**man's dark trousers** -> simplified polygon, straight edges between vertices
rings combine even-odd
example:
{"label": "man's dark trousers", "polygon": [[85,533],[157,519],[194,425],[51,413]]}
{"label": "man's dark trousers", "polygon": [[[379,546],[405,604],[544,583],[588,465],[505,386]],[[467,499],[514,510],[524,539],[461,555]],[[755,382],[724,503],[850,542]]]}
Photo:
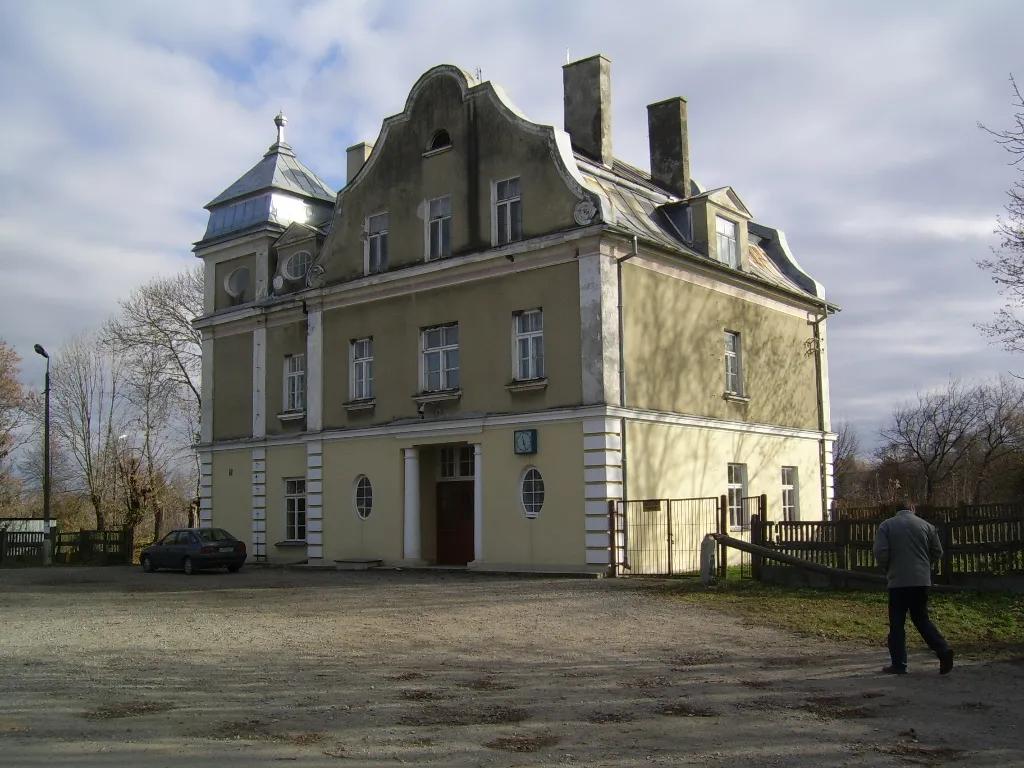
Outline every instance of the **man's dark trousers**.
{"label": "man's dark trousers", "polygon": [[938,655],[949,649],[948,643],[928,617],[928,587],[922,586],[889,588],[889,619],[890,627],[888,642],[893,668],[897,670],[906,670],[907,660],[905,624],[908,611],[914,625],[930,649]]}

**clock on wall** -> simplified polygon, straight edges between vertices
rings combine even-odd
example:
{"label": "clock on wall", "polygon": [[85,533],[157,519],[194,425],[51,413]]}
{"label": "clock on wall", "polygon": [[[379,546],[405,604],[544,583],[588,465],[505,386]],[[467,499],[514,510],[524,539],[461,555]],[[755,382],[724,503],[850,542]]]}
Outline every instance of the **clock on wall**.
{"label": "clock on wall", "polygon": [[537,429],[523,429],[514,431],[514,453],[518,455],[529,454],[537,454]]}

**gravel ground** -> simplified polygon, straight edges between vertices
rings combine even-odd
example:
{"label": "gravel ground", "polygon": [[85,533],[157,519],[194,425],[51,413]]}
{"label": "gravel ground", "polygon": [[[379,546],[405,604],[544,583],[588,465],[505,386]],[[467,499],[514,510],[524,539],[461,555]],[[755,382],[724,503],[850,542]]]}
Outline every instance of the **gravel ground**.
{"label": "gravel ground", "polygon": [[543,765],[860,766],[923,765],[1024,766],[1022,727],[1024,665],[960,663],[951,675],[940,678],[934,658],[913,656],[911,676],[880,675],[885,649],[827,644],[756,626],[667,598],[646,581],[501,577],[465,574],[277,570],[246,566],[239,574],[143,574],[139,568],[65,568],[0,571],[0,766],[70,766],[239,767],[289,762],[303,766],[539,766]]}

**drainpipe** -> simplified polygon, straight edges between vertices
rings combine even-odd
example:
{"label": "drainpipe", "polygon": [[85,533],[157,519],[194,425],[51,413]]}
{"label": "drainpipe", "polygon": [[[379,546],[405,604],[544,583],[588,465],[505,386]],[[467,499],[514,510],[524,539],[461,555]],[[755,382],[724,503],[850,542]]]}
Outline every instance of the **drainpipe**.
{"label": "drainpipe", "polygon": [[816,392],[817,396],[818,426],[820,434],[819,445],[820,488],[822,506],[822,520],[828,520],[831,512],[828,508],[828,494],[826,456],[827,456],[825,435],[826,431],[825,418],[824,390],[822,376],[823,368],[820,324],[828,318],[828,303],[824,303],[821,307],[823,314],[817,315],[811,323],[813,330]]}
{"label": "drainpipe", "polygon": [[[638,238],[635,234],[632,239],[632,253],[617,260],[618,320],[618,352],[620,393],[619,398],[619,406],[624,409],[627,405],[624,342],[624,321],[622,275],[622,264],[632,258],[638,256]],[[627,466],[626,419],[624,415],[620,420],[620,435],[621,449],[623,502],[626,498]]]}

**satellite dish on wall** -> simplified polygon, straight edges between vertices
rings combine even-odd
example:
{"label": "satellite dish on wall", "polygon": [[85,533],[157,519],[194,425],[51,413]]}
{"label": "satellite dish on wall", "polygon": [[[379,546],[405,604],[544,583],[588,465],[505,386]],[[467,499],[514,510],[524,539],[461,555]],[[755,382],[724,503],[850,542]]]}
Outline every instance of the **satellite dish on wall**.
{"label": "satellite dish on wall", "polygon": [[283,289],[285,282],[284,278],[281,274],[274,276],[273,283],[273,287],[275,291],[279,291]]}

